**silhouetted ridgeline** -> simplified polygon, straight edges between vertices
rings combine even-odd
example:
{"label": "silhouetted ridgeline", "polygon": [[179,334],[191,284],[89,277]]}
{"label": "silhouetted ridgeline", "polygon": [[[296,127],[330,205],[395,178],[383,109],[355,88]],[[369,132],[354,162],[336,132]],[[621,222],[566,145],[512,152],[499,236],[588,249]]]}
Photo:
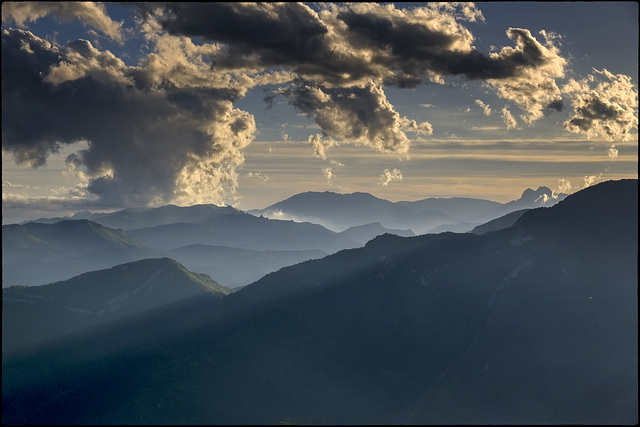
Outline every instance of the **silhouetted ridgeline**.
{"label": "silhouetted ridgeline", "polygon": [[369,241],[363,248],[346,250],[279,270],[238,291],[215,301],[194,300],[45,350],[3,359],[3,419],[4,423],[109,424],[636,424],[638,420],[637,324],[638,180],[604,182],[571,195],[551,208],[528,210],[511,227],[479,235],[446,233],[407,237],[386,234]]}

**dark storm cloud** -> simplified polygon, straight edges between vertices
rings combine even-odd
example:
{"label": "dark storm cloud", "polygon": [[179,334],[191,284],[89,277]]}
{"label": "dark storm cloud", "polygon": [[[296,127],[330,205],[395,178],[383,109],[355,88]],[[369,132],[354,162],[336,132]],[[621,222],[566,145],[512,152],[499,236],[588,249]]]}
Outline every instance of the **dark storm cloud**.
{"label": "dark storm cloud", "polygon": [[210,57],[212,66],[221,69],[245,69],[262,70],[268,67],[286,67],[300,75],[335,84],[354,81],[374,74],[366,61],[352,55],[335,51],[327,34],[329,30],[312,9],[302,3],[196,3],[181,2],[177,3],[147,5],[145,11],[147,16],[154,16],[165,31],[176,36],[200,37],[207,41],[225,43],[225,49]]}
{"label": "dark storm cloud", "polygon": [[328,29],[321,23],[311,9],[301,3],[227,3],[223,2],[197,3],[179,2],[167,4],[161,22],[163,29],[173,35],[183,35],[193,37],[202,37],[206,40],[225,42],[234,48],[234,54],[245,55],[257,55],[266,63],[279,65],[297,63],[304,59],[316,59],[315,52],[323,49],[322,38]]}
{"label": "dark storm cloud", "polygon": [[[306,80],[315,74],[330,80],[343,73],[342,83],[355,82],[362,78],[380,78],[405,86],[415,86],[433,73],[439,76],[462,76],[469,79],[504,79],[519,74],[522,68],[534,68],[544,64],[550,59],[540,44],[536,42],[528,31],[520,29],[509,29],[507,35],[517,43],[520,49],[512,49],[493,56],[484,54],[472,48],[473,37],[470,32],[456,22],[453,15],[434,6],[402,10],[374,3],[335,5],[322,5],[319,14],[302,3],[196,3],[180,2],[152,8],[163,28],[171,34],[202,38],[227,45],[226,65],[231,66],[231,58],[246,58],[237,64],[247,65],[253,59],[256,66],[290,66]],[[219,64],[224,64],[222,57],[218,57]]]}
{"label": "dark storm cloud", "polygon": [[[444,77],[456,76],[468,80],[483,80],[502,97],[515,102],[528,114],[522,119],[529,122],[539,119],[550,106],[557,108],[561,101],[560,91],[555,84],[555,78],[563,77],[566,63],[546,33],[542,33],[547,44],[540,43],[527,29],[509,28],[505,34],[515,43],[515,47],[505,47],[498,53],[485,54],[475,49],[472,35],[459,21],[481,19],[481,13],[469,4],[434,4],[402,10],[390,5],[363,3],[318,5],[318,12],[303,4],[283,3],[256,4],[252,3],[181,3],[152,7],[150,12],[170,34],[202,38],[226,46],[210,58],[214,67],[262,70],[270,66],[284,67],[300,78],[320,86],[365,87],[373,80],[379,84],[395,84],[401,87],[415,87],[424,82],[441,82]],[[304,101],[297,95],[296,102],[301,105],[314,100]]]}
{"label": "dark storm cloud", "polygon": [[[83,140],[89,141],[89,148],[68,158],[69,167],[76,170],[83,166],[91,178],[87,188],[106,204],[118,206],[165,203],[181,198],[195,198],[200,191],[210,191],[209,197],[220,196],[220,188],[227,184],[233,187],[234,167],[243,160],[239,150],[249,142],[255,132],[253,117],[232,108],[231,102],[223,98],[224,91],[196,91],[187,89],[167,91],[143,90],[135,86],[135,76],[140,70],[130,70],[111,55],[98,51],[85,41],[75,41],[64,49],[60,49],[26,31],[4,29],[2,37],[2,69],[3,101],[8,108],[3,108],[2,136],[4,149],[14,154],[16,162],[36,167],[43,164],[49,154],[58,150],[62,144],[69,144]],[[199,189],[191,188],[194,179],[198,181]]]}
{"label": "dark storm cloud", "polygon": [[[345,36],[354,49],[367,49],[380,52],[372,58],[374,62],[378,62],[386,68],[395,68],[395,82],[402,87],[416,87],[431,72],[446,76],[461,76],[470,79],[504,78],[515,74],[517,67],[525,64],[523,55],[519,54],[509,58],[492,58],[469,47],[472,39],[469,33],[461,29],[452,32],[450,28],[432,28],[426,22],[410,22],[405,14],[393,14],[381,7],[373,7],[365,11],[358,11],[351,9],[341,10],[336,16],[349,28]],[[531,58],[530,65],[534,65],[535,59]]]}
{"label": "dark storm cloud", "polygon": [[[292,85],[277,92],[300,112],[315,118],[316,122],[326,135],[339,141],[347,141],[369,146],[377,150],[385,152],[407,153],[411,143],[404,132],[408,131],[430,134],[432,130],[427,122],[420,124],[402,117],[387,100],[382,87],[372,83],[362,87],[347,87],[329,88],[302,81],[297,81]],[[319,147],[317,138],[311,141],[313,147]],[[274,100],[272,96],[267,98],[268,103]]]}

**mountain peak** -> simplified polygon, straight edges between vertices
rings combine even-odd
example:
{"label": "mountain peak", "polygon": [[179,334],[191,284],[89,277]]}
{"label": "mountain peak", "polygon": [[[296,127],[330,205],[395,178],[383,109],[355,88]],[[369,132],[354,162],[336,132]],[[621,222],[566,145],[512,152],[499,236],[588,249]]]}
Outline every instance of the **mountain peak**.
{"label": "mountain peak", "polygon": [[551,197],[552,193],[552,190],[545,186],[540,186],[536,191],[531,188],[527,188],[522,194],[520,200],[527,201],[535,201],[539,197],[545,194]]}

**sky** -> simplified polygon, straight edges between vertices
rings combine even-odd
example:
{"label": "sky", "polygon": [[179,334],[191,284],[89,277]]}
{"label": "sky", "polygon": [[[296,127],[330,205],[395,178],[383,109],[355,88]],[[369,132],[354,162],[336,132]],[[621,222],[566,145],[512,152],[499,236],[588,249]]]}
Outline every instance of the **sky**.
{"label": "sky", "polygon": [[212,203],[246,210],[262,208],[305,191],[366,192],[393,202],[437,197],[472,197],[504,202],[517,199],[525,189],[546,186],[558,193],[572,193],[600,181],[638,177],[638,6],[636,2],[599,2],[359,3],[126,3],[2,2],[2,224],[83,211],[109,211],[130,207]]}

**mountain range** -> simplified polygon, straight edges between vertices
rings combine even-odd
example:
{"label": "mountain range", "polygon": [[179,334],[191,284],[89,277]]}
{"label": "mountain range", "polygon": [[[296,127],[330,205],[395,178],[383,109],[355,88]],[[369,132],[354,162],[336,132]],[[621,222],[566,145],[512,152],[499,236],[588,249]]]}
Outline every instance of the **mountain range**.
{"label": "mountain range", "polygon": [[64,220],[53,224],[31,223],[2,225],[2,245],[3,287],[20,284],[41,285],[69,278],[81,273],[109,267],[126,262],[147,258],[154,255],[154,251],[120,230],[115,230],[87,220]]}
{"label": "mountain range", "polygon": [[306,221],[322,225],[336,231],[341,231],[349,227],[373,222],[377,222],[388,228],[403,229],[408,228],[416,234],[450,231],[463,232],[470,231],[473,227],[520,209],[552,206],[565,198],[567,194],[556,194],[546,187],[540,187],[536,190],[526,189],[519,199],[504,203],[481,199],[467,198],[429,198],[412,202],[404,201],[394,203],[365,193],[340,194],[331,192],[311,192],[301,193],[263,209],[247,211],[255,215],[263,215],[269,218],[288,219],[298,221]]}
{"label": "mountain range", "polygon": [[[457,198],[435,199],[393,203],[365,193],[342,194],[330,193],[301,193],[262,211],[243,212],[229,206],[199,205],[184,207],[170,205],[154,208],[129,208],[110,213],[81,212],[66,218],[45,218],[21,224],[3,225],[3,287],[15,285],[41,285],[70,278],[78,274],[152,257],[171,257],[184,264],[185,268],[211,275],[225,286],[234,288],[244,286],[273,271],[305,260],[314,259],[345,249],[360,247],[373,238],[384,233],[411,236],[421,232],[470,231],[482,220],[489,221],[521,207],[550,206],[567,195],[555,195],[545,186],[537,190],[527,189],[519,199],[503,204],[486,200]],[[282,209],[318,223],[283,218]],[[281,213],[270,219],[264,216],[276,211]]]}
{"label": "mountain range", "polygon": [[198,205],[190,207],[168,206],[144,209],[127,209],[108,214],[80,214],[76,219],[62,219],[2,225],[3,287],[15,285],[41,285],[70,278],[78,274],[147,258],[168,256],[182,262],[187,268],[214,276],[224,285],[230,287],[244,286],[277,269],[306,260],[318,258],[342,249],[362,246],[377,235],[389,232],[405,235],[413,235],[411,231],[386,229],[377,223],[362,225],[337,233],[316,224],[261,218],[228,207],[222,208],[211,205]]}
{"label": "mountain range", "polygon": [[[407,237],[384,233],[358,248],[347,249],[272,272],[251,284],[220,298],[192,298],[84,332],[75,338],[21,351],[3,358],[3,422],[10,424],[546,424],[638,424],[638,312],[637,308],[638,180],[602,182],[567,197],[552,207],[527,210],[511,226],[478,234],[446,232]],[[2,324],[18,335],[21,323],[5,318]],[[119,281],[114,276],[103,283]]]}

